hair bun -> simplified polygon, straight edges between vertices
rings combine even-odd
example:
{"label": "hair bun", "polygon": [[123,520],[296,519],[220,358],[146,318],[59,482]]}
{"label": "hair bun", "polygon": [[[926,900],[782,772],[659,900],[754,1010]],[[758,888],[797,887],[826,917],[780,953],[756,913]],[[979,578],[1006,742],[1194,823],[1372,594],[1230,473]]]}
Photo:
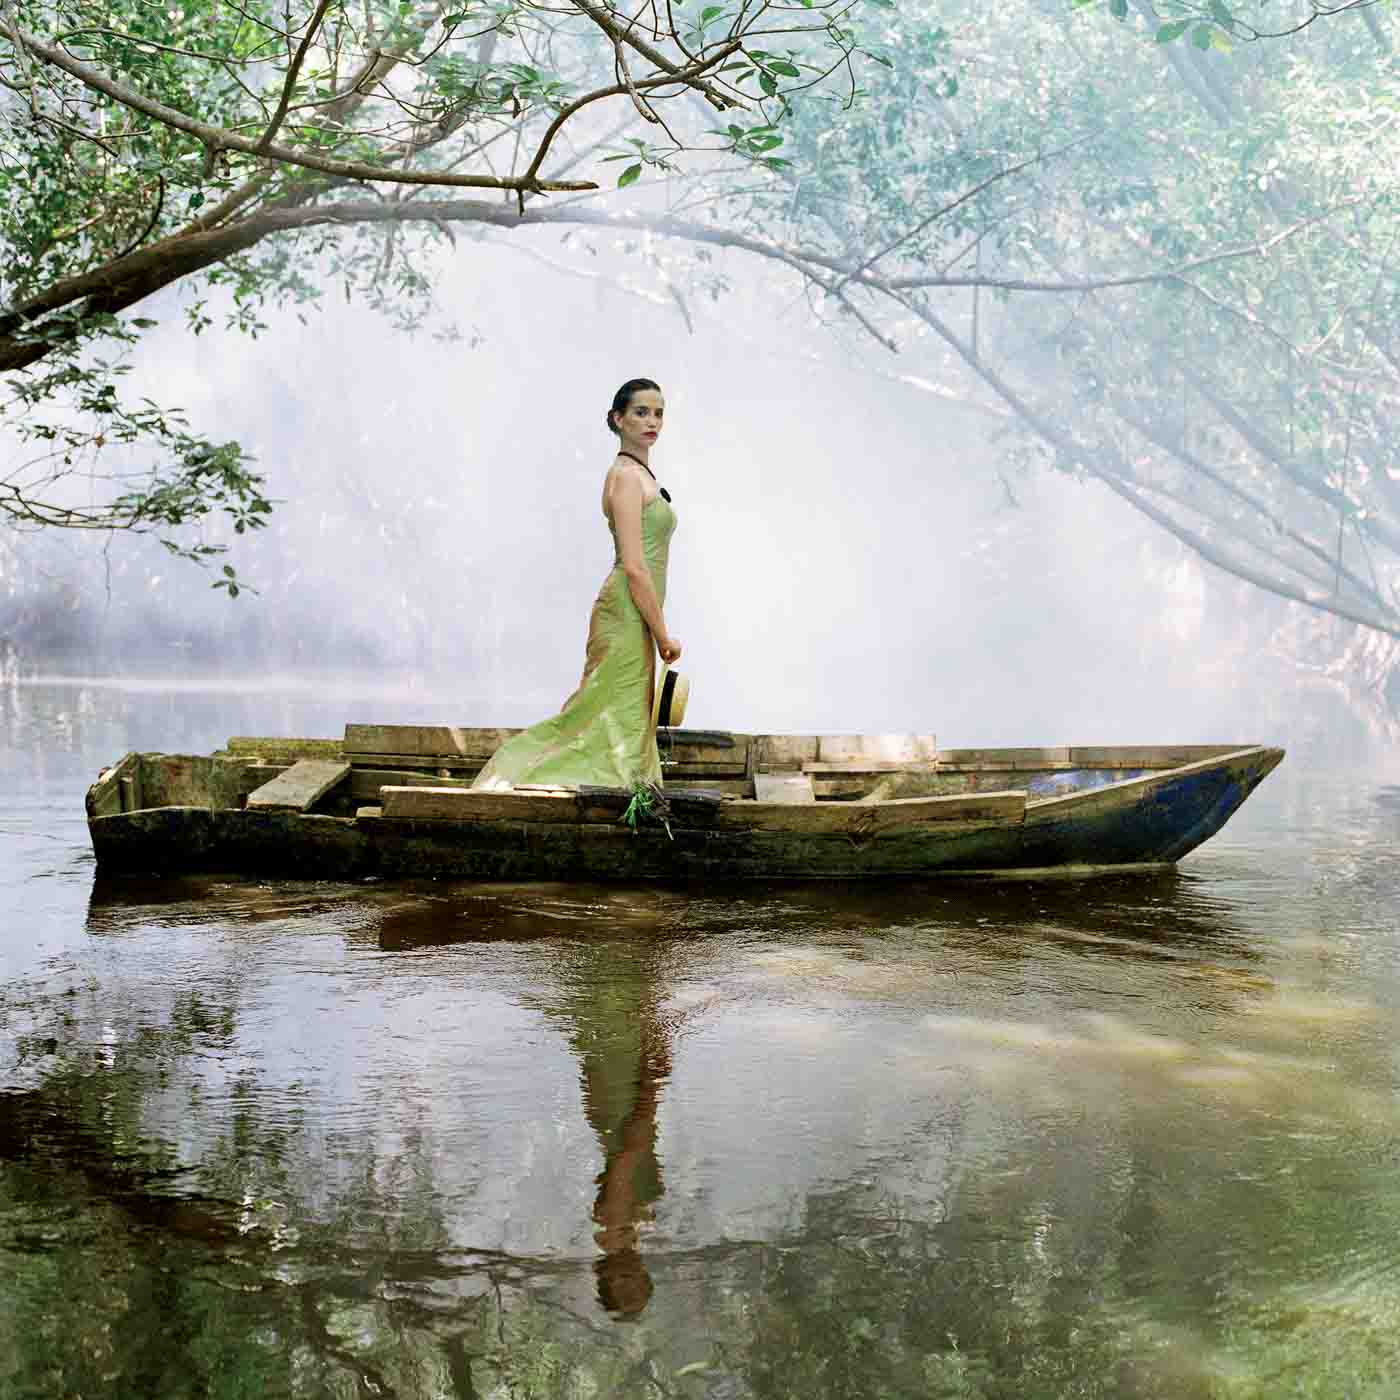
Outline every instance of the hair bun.
{"label": "hair bun", "polygon": [[647,378],[635,378],[628,381],[622,385],[614,396],[612,405],[606,417],[606,421],[609,431],[620,436],[620,432],[614,422],[614,415],[620,415],[626,412],[635,393],[649,390],[661,392],[659,384]]}

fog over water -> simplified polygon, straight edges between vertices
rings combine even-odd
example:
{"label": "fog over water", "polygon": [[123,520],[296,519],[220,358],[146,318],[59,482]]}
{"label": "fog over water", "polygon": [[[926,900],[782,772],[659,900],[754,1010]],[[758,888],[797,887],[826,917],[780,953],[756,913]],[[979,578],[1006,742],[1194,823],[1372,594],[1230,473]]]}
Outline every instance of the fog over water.
{"label": "fog over water", "polygon": [[[412,718],[415,695],[439,705],[459,697],[459,723],[521,725],[552,711],[577,681],[589,605],[612,556],[598,496],[613,445],[602,420],[614,387],[637,373],[656,378],[667,392],[668,422],[654,462],[680,513],[666,611],[694,681],[690,723],[752,730],[935,731],[944,744],[1253,740],[1301,744],[1362,742],[1335,692],[1303,687],[1296,671],[1258,646],[1286,617],[1286,606],[1215,572],[1095,483],[1004,462],[998,421],[847,363],[783,282],[738,252],[721,257],[733,289],[717,301],[677,302],[638,255],[560,245],[557,232],[538,230],[441,254],[435,278],[442,319],[405,334],[371,310],[329,298],[324,310],[273,312],[258,340],[185,333],[180,298],[167,296],[127,387],[179,405],[216,440],[237,436],[256,457],[278,506],[265,533],[232,541],[238,571],[261,592],[232,602],[150,541],[22,538],[3,619],[27,670],[260,678],[343,678],[352,689],[408,695],[392,717]],[[882,368],[890,377],[919,368],[888,355]],[[435,333],[450,316],[464,337],[450,342]],[[1025,297],[1008,314],[1036,314]]]}

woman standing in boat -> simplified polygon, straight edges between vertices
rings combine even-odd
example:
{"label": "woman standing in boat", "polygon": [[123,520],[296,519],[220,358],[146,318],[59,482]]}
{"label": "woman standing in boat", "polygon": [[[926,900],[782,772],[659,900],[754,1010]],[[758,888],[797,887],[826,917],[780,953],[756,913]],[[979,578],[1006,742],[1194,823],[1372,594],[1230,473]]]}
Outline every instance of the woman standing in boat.
{"label": "woman standing in boat", "polygon": [[475,789],[504,790],[523,784],[633,786],[638,783],[661,784],[661,772],[653,719],[654,650],[667,665],[681,657],[681,645],[667,630],[664,613],[669,544],[677,520],[668,493],[658,485],[648,460],[663,425],[664,403],[660,387],[649,379],[632,379],[619,388],[607,417],[608,428],[619,438],[619,449],[603,483],[602,509],[613,537],[615,561],[592,608],[582,680],[559,713],[503,742],[472,784]]}

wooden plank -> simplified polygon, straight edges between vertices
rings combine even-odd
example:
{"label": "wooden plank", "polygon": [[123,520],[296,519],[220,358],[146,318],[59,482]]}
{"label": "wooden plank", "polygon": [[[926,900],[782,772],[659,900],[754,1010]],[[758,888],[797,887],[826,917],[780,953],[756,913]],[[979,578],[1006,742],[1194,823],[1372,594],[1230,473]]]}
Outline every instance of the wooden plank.
{"label": "wooden plank", "polygon": [[939,767],[1054,771],[1076,768],[1123,768],[1168,767],[1220,756],[1246,745],[1178,745],[1174,746],[1067,746],[1036,748],[983,748],[942,750]]}
{"label": "wooden plank", "polygon": [[905,768],[896,772],[885,774],[857,799],[861,804],[871,804],[906,798],[956,795],[934,769],[926,768],[921,770]]}
{"label": "wooden plank", "polygon": [[870,760],[886,762],[932,761],[937,759],[938,753],[935,736],[914,734],[858,734],[854,735],[824,735],[818,737],[815,759],[822,762],[843,763],[859,760]]}
{"label": "wooden plank", "polygon": [[1071,749],[1067,746],[1051,747],[1017,747],[946,749],[939,753],[939,768],[1001,769],[1008,771],[1048,771],[1076,766],[1071,760]]}
{"label": "wooden plank", "polygon": [[477,821],[506,820],[541,822],[575,822],[579,820],[578,794],[565,792],[556,794],[474,791],[463,787],[384,786],[380,793],[384,819]]}
{"label": "wooden plank", "polygon": [[482,757],[463,757],[456,755],[415,755],[346,751],[344,757],[356,769],[395,769],[417,773],[454,774],[472,776],[483,767],[486,759]]}
{"label": "wooden plank", "polygon": [[349,775],[351,767],[350,763],[310,759],[302,759],[248,795],[247,809],[264,811],[277,810],[306,812],[324,795]]}
{"label": "wooden plank", "polygon": [[749,735],[728,731],[707,731],[684,729],[667,729],[666,734],[672,743],[678,746],[714,747],[727,749],[747,745]]}
{"label": "wooden plank", "polygon": [[816,799],[811,778],[805,775],[759,773],[754,776],[755,796],[758,802],[785,804],[815,803]]}
{"label": "wooden plank", "polygon": [[696,786],[715,795],[734,798],[749,798],[753,796],[752,784],[749,780],[739,777],[727,778],[719,778],[706,775],[695,775],[703,780],[697,784],[692,784],[683,775],[665,774],[663,781],[663,790],[669,794],[674,791],[687,792]]}
{"label": "wooden plank", "polygon": [[663,747],[661,751],[661,763],[664,780],[706,778],[735,778],[745,776],[746,766],[743,761],[735,763],[729,761],[715,762],[698,761],[694,762],[684,760],[674,761],[668,759]]}
{"label": "wooden plank", "polygon": [[85,800],[86,813],[89,819],[120,814],[123,810],[122,804],[123,792],[120,780],[138,770],[140,762],[140,754],[133,752],[127,754],[117,763],[100,771],[97,779],[88,789]]}
{"label": "wooden plank", "polygon": [[359,802],[378,802],[381,788],[387,785],[427,787],[439,786],[461,788],[464,784],[462,776],[447,777],[400,768],[363,768],[353,765],[349,780],[349,792],[352,799]]}
{"label": "wooden plank", "polygon": [[754,771],[783,772],[799,772],[803,763],[817,760],[817,739],[812,736],[784,735],[753,735],[750,740],[750,752]]}
{"label": "wooden plank", "polygon": [[802,764],[802,772],[816,776],[868,775],[898,772],[935,772],[936,765],[934,761],[857,759],[845,762],[806,762]]}
{"label": "wooden plank", "polygon": [[453,726],[413,726],[346,724],[343,744],[346,754],[392,755],[437,758],[475,759],[483,762],[490,757],[504,740],[520,732],[513,728],[468,728]]}
{"label": "wooden plank", "polygon": [[841,802],[792,805],[768,802],[732,802],[721,805],[715,823],[720,830],[749,830],[809,834],[836,833],[859,840],[890,831],[917,829],[930,824],[969,825],[1018,825],[1025,819],[1026,792],[1018,790],[937,797],[918,797],[868,804]]}
{"label": "wooden plank", "polygon": [[339,739],[247,736],[233,736],[227,740],[223,749],[216,752],[216,756],[259,758],[269,761],[281,760],[289,763],[301,758],[335,759],[342,757],[342,743]]}
{"label": "wooden plank", "polygon": [[144,806],[143,786],[141,780],[141,766],[139,760],[137,764],[118,778],[117,783],[120,795],[121,812],[131,812],[142,810]]}
{"label": "wooden plank", "polygon": [[[739,801],[675,801],[671,822],[677,826],[698,825],[732,831],[753,830],[806,834],[839,833],[861,839],[887,831],[918,828],[926,824],[979,825],[1017,824],[1023,819],[1026,796],[1023,791],[898,800],[874,805]],[[463,788],[386,787],[380,792],[385,820],[484,822],[512,821],[527,824],[579,824],[581,820],[604,826],[615,824],[629,795],[621,789],[559,794],[473,791]]]}
{"label": "wooden plank", "polygon": [[1097,768],[1152,768],[1163,769],[1203,761],[1254,746],[1242,744],[1228,745],[1206,745],[1073,747],[1069,750],[1074,767]]}
{"label": "wooden plank", "polygon": [[[605,825],[618,822],[633,796],[629,790],[616,788],[548,789],[498,791],[475,791],[462,787],[385,786],[379,791],[385,819],[464,821],[510,821],[547,824],[593,822]],[[713,824],[715,812],[725,803],[718,795],[701,790],[677,790],[668,794],[674,822],[705,826]]]}

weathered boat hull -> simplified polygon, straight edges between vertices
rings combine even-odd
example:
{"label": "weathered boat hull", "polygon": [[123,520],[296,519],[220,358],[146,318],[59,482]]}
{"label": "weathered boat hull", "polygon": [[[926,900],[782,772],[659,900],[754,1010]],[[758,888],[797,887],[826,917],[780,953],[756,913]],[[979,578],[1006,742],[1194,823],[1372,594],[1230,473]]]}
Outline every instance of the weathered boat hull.
{"label": "weathered boat hull", "polygon": [[[785,809],[774,804],[673,798],[669,830],[647,822],[635,830],[620,820],[625,795],[590,793],[534,801],[509,797],[469,818],[385,816],[378,807],[348,816],[209,805],[162,805],[89,817],[97,863],[105,873],[237,872],[306,878],[455,877],[492,880],[593,879],[636,881],[771,878],[867,879],[918,876],[1014,876],[1169,867],[1216,832],[1284,755],[1280,749],[1256,747],[1058,796],[1028,801],[1026,789],[870,805],[835,801]],[[519,803],[520,820],[509,816],[512,801]]]}

